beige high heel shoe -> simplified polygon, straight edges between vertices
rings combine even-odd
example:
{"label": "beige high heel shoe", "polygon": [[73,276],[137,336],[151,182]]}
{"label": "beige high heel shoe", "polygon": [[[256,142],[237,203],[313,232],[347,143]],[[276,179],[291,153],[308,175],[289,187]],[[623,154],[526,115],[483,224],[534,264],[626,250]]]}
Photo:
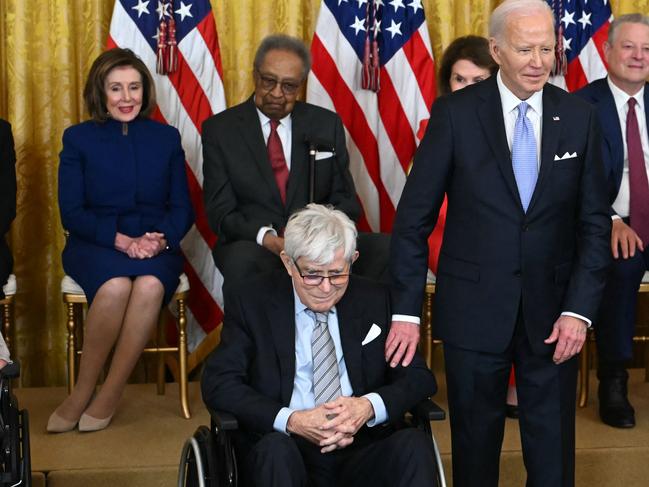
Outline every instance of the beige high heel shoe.
{"label": "beige high heel shoe", "polygon": [[93,417],[85,413],[83,413],[80,418],[78,428],[80,432],[90,432],[102,430],[106,428],[110,423],[113,417],[112,413],[109,417],[101,419]]}
{"label": "beige high heel shoe", "polygon": [[74,429],[79,421],[72,420],[68,420],[60,416],[54,411],[50,416],[47,425],[46,429],[48,433],[61,433],[70,431]]}

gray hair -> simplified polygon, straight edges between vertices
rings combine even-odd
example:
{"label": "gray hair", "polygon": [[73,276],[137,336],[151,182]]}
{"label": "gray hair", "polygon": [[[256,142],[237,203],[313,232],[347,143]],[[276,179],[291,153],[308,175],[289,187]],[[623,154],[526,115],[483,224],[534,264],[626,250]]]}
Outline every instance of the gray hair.
{"label": "gray hair", "polygon": [[290,216],[284,234],[284,251],[294,262],[303,257],[319,265],[325,265],[333,262],[335,253],[340,247],[344,249],[343,255],[346,260],[351,262],[356,249],[357,230],[352,220],[343,212],[332,207],[312,203]]}
{"label": "gray hair", "polygon": [[554,24],[554,12],[547,2],[543,0],[506,0],[496,8],[492,13],[489,22],[489,36],[502,41],[502,37],[508,17],[513,14],[525,15],[529,15],[541,13],[548,13]]}
{"label": "gray hair", "polygon": [[643,24],[649,27],[649,16],[638,13],[630,13],[615,18],[611,23],[609,27],[607,43],[610,45],[614,43],[616,34],[618,29],[622,24],[627,23],[634,23]]}
{"label": "gray hair", "polygon": [[283,34],[275,34],[267,36],[263,39],[256,52],[253,63],[254,69],[258,71],[265,58],[269,51],[275,50],[286,51],[293,53],[301,59],[303,66],[303,73],[302,80],[305,80],[311,68],[311,57],[309,52],[304,44],[300,39]]}

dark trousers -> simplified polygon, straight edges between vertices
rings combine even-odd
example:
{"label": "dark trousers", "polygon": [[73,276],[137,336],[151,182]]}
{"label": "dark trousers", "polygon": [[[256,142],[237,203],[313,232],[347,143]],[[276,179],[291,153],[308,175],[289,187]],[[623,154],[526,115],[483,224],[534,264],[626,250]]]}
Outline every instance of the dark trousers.
{"label": "dark trousers", "polygon": [[551,356],[538,356],[533,353],[521,318],[519,318],[511,343],[503,353],[495,354],[465,350],[445,343],[444,348],[452,442],[453,487],[498,487],[499,461],[504,432],[506,395],[511,365],[514,364],[520,415],[519,419],[524,462],[527,469],[527,487],[574,487],[575,417],[577,362],[576,357],[560,365],[554,365]]}
{"label": "dark trousers", "polygon": [[634,256],[628,259],[619,258],[614,261],[610,269],[600,308],[599,316],[594,326],[599,360],[601,366],[612,365],[623,367],[623,363],[632,359],[632,348],[636,319],[636,310],[638,289],[645,271],[649,269],[649,245],[643,253],[637,250]]}
{"label": "dark trousers", "polygon": [[[245,285],[253,278],[262,273],[284,268],[280,258],[255,242],[243,240],[225,244],[217,244],[213,250],[213,255],[216,266],[224,277],[223,291],[225,300],[232,290]],[[373,233],[359,233],[357,244],[360,256],[354,264],[352,273],[388,284],[389,280],[388,263],[390,239],[389,234]]]}
{"label": "dark trousers", "polygon": [[346,448],[325,454],[320,453],[320,449],[303,438],[290,436],[275,432],[263,436],[239,461],[241,476],[245,487],[354,487],[364,485],[380,487],[437,487],[434,453],[431,437],[414,428],[405,428],[377,441],[356,441]]}

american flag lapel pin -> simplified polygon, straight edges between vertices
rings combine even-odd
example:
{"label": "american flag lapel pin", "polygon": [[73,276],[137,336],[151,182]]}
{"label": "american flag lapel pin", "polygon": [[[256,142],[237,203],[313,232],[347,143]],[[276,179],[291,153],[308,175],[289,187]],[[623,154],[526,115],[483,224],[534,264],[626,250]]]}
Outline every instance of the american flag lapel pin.
{"label": "american flag lapel pin", "polygon": [[553,117],[553,121],[560,121],[560,117],[558,116],[553,116],[552,119]]}

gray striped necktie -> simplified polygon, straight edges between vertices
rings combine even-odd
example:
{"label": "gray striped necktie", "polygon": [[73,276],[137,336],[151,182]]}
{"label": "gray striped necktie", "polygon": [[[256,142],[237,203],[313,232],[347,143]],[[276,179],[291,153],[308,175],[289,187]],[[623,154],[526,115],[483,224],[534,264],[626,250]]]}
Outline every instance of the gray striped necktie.
{"label": "gray striped necktie", "polygon": [[312,351],[313,373],[313,385],[315,404],[317,406],[335,399],[341,395],[341,390],[339,373],[334,342],[329,332],[327,324],[328,313],[321,313],[310,310],[306,310],[307,314],[314,320],[315,324],[311,341]]}

